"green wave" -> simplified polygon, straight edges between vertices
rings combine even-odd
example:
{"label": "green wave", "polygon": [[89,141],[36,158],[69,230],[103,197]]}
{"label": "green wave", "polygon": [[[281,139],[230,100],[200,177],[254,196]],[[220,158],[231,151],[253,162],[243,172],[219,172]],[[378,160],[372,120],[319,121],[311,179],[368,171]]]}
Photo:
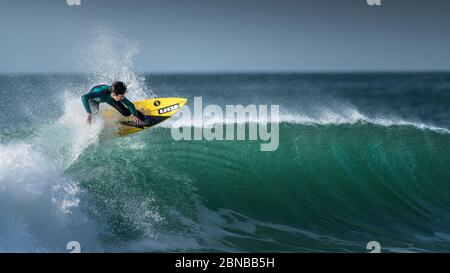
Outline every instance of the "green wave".
{"label": "green wave", "polygon": [[393,251],[449,251],[450,171],[448,167],[450,143],[449,135],[407,126],[380,126],[369,124],[337,125],[310,125],[280,123],[280,147],[275,152],[260,152],[258,141],[173,141],[168,128],[157,128],[126,138],[101,141],[88,147],[79,159],[66,172],[86,189],[95,208],[91,213],[108,227],[107,241],[116,243],[149,241],[162,242],[168,238],[184,238],[166,247],[154,246],[143,250],[286,251],[349,251],[364,252],[367,242],[375,240],[381,242],[382,248]]}

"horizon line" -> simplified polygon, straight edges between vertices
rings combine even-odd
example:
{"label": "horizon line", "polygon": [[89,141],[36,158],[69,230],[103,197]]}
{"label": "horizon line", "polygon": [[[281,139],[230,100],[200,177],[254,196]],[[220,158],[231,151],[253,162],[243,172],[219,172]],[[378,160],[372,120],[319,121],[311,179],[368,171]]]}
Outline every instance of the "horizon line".
{"label": "horizon line", "polygon": [[[229,71],[225,70],[221,71],[135,71],[136,74],[172,75],[205,75],[212,74],[210,75],[231,74],[302,74],[394,74],[409,74],[442,73],[450,73],[450,69],[446,70],[435,69],[431,70],[420,70],[416,69],[408,70],[383,70],[378,70],[284,70],[286,71],[278,70],[253,70]],[[45,71],[47,72],[39,71],[0,71],[0,75],[91,75],[97,73],[76,71]]]}

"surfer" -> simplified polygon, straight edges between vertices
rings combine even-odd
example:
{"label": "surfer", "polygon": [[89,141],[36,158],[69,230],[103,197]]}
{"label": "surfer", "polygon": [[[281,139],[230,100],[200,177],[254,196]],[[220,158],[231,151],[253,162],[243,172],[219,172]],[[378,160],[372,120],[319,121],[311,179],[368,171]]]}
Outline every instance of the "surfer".
{"label": "surfer", "polygon": [[107,103],[114,108],[124,116],[128,116],[132,115],[137,126],[141,126],[144,124],[143,120],[145,119],[142,113],[136,110],[135,105],[124,96],[127,90],[127,86],[123,82],[119,81],[115,81],[110,85],[103,84],[94,86],[89,92],[81,97],[83,105],[88,115],[87,118],[87,122],[90,124],[92,121],[92,114],[99,112],[99,104],[103,102]]}

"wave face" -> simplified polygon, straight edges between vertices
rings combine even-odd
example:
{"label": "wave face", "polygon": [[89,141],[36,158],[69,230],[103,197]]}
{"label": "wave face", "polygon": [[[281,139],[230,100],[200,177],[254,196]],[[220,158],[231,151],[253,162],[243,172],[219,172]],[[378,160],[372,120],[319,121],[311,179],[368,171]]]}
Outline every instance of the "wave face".
{"label": "wave face", "polygon": [[[83,251],[150,251],[365,252],[368,241],[379,241],[383,251],[402,252],[450,252],[450,153],[450,111],[450,74],[333,74],[187,75],[133,75],[131,69],[119,72],[135,82],[131,97],[187,97],[191,103],[195,96],[202,96],[204,105],[255,104],[280,104],[279,148],[272,152],[260,152],[260,141],[209,141],[205,140],[175,141],[170,134],[174,122],[168,121],[155,128],[127,137],[107,139],[101,138],[102,124],[100,120],[91,126],[86,125],[79,97],[94,80],[96,76],[68,75],[20,75],[0,76],[6,88],[0,91],[3,98],[0,116],[0,251],[65,252],[67,241],[80,241]],[[208,126],[195,119],[184,126],[199,128]],[[224,121],[229,123],[250,125],[246,120]],[[106,80],[113,75],[101,75]]]}

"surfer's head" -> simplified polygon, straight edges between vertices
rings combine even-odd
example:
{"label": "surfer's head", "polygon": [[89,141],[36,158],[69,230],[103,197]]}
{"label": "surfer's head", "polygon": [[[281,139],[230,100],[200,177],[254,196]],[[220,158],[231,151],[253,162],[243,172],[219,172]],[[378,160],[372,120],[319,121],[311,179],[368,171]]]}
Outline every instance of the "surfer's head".
{"label": "surfer's head", "polygon": [[114,100],[119,101],[123,100],[124,97],[127,89],[127,87],[124,82],[118,81],[116,81],[112,83],[111,88],[111,96],[112,96]]}

